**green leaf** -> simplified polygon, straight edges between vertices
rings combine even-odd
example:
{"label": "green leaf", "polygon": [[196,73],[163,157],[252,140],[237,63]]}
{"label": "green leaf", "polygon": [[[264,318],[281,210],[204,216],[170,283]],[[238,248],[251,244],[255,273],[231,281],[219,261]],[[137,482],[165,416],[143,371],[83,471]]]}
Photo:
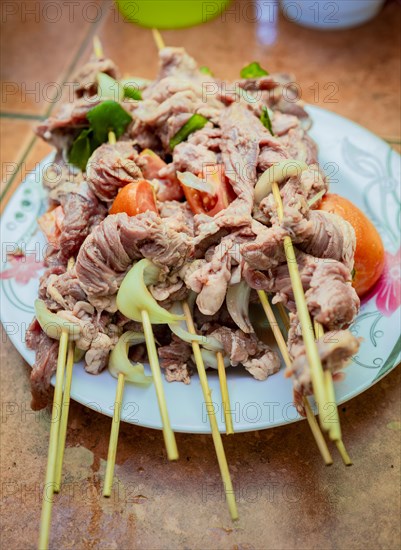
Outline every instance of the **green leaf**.
{"label": "green leaf", "polygon": [[69,162],[84,171],[86,167],[88,161],[93,151],[93,133],[92,129],[84,129],[80,134],[73,143],[71,148],[69,152]]}
{"label": "green leaf", "polygon": [[133,86],[128,85],[124,85],[123,89],[124,91],[124,97],[136,100],[142,100],[142,96],[141,91]]}
{"label": "green leaf", "polygon": [[119,103],[111,100],[107,100],[88,111],[87,118],[93,131],[95,140],[100,144],[106,142],[108,139],[108,133],[112,130],[115,134],[117,139],[121,136],[132,119],[131,115],[124,110]]}
{"label": "green leaf", "polygon": [[205,74],[213,76],[213,74],[211,70],[206,66],[201,66],[199,69],[199,71],[203,74]]}
{"label": "green leaf", "polygon": [[354,280],[356,275],[356,271],[354,267],[351,272],[352,281]]}
{"label": "green leaf", "polygon": [[170,148],[173,150],[175,146],[182,142],[186,140],[190,134],[198,130],[203,128],[208,121],[208,119],[198,114],[194,114],[180,130],[171,138],[170,143]]}
{"label": "green leaf", "polygon": [[269,73],[261,67],[259,63],[257,62],[253,62],[243,68],[240,73],[241,78],[255,78],[268,75]]}
{"label": "green leaf", "polygon": [[271,121],[268,108],[265,106],[263,106],[262,111],[262,115],[261,113],[260,119],[262,123],[269,131],[272,135],[274,135]]}
{"label": "green leaf", "polygon": [[108,135],[110,131],[113,131],[117,139],[122,135],[132,118],[117,102],[111,100],[107,100],[88,111],[87,118],[90,124],[90,128],[84,129],[74,141],[69,152],[69,162],[78,167],[83,171],[85,170],[88,160],[97,147],[108,141]]}

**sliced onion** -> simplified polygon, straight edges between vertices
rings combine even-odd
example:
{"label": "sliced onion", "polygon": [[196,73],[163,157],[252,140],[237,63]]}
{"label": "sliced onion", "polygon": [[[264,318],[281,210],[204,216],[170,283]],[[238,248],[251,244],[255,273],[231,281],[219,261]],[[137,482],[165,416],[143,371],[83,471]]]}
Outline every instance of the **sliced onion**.
{"label": "sliced onion", "polygon": [[117,81],[113,78],[106,74],[101,72],[97,74],[98,88],[98,94],[101,99],[112,99],[119,102],[124,99],[124,87]]}
{"label": "sliced onion", "polygon": [[237,325],[243,332],[248,333],[255,332],[249,318],[249,300],[251,289],[245,281],[241,281],[241,282],[228,287],[226,298],[226,303],[229,314]]}
{"label": "sliced onion", "polygon": [[178,170],[176,174],[179,181],[185,186],[208,194],[213,196],[215,195],[215,191],[212,185],[205,180],[200,178],[196,176],[190,172],[179,172]]}
{"label": "sliced onion", "polygon": [[144,334],[131,331],[128,331],[121,336],[110,355],[108,365],[108,369],[113,377],[117,378],[120,373],[124,374],[126,380],[139,385],[148,385],[152,383],[152,376],[146,376],[144,372],[144,366],[140,363],[133,364],[128,357],[128,351],[130,346],[139,344],[144,342],[145,340]]}
{"label": "sliced onion", "polygon": [[70,340],[75,341],[79,339],[81,335],[81,326],[79,322],[75,323],[70,321],[67,321],[56,314],[48,310],[43,300],[37,299],[34,304],[36,317],[43,331],[52,339],[60,340],[63,331],[67,331]]}
{"label": "sliced onion", "polygon": [[[203,349],[200,351],[206,368],[212,368],[217,370],[218,369],[217,358],[216,354],[209,350]],[[224,364],[225,368],[229,367],[231,365],[230,360],[227,356],[223,355]],[[193,356],[191,356],[192,359],[195,363],[195,360]]]}
{"label": "sliced onion", "polygon": [[[169,327],[172,332],[183,341],[190,343],[194,341],[206,349],[214,351],[223,351],[223,347],[221,343],[216,339],[212,337],[203,335],[195,335],[191,333],[183,327],[187,325],[184,320],[183,322],[169,323]],[[183,310],[179,302],[175,302],[169,310],[178,315]]]}
{"label": "sliced onion", "polygon": [[174,315],[160,306],[150,293],[147,287],[158,282],[160,271],[149,259],[144,259],[137,262],[124,278],[118,292],[116,301],[119,311],[128,318],[138,322],[142,322],[142,311],[147,311],[152,324],[165,324],[177,322],[183,319],[182,315]]}
{"label": "sliced onion", "polygon": [[280,162],[275,163],[264,172],[260,177],[255,187],[255,201],[258,203],[272,191],[272,183],[274,182],[281,183],[284,179],[295,176],[299,176],[301,172],[308,169],[308,165],[304,162],[293,159],[287,159]]}

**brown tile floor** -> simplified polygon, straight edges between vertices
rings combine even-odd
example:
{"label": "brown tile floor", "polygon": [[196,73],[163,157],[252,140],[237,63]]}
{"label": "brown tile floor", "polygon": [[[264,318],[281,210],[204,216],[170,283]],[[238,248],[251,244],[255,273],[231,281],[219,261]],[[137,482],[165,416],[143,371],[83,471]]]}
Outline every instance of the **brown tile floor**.
{"label": "brown tile floor", "polygon": [[[314,548],[336,549],[383,548],[391,550],[400,545],[400,374],[399,370],[340,409],[346,444],[356,464],[346,469],[339,462],[327,469],[322,465],[305,422],[272,430],[235,436],[225,441],[239,501],[241,519],[235,526],[230,523],[220,491],[219,476],[210,436],[177,435],[182,458],[178,464],[167,464],[160,432],[122,425],[116,470],[119,489],[108,502],[100,498],[110,421],[72,402],[65,463],[65,487],[54,508],[51,547],[80,549],[145,548],[227,548],[232,550]],[[197,59],[223,77],[234,78],[245,63],[256,58],[270,70],[293,70],[302,88],[302,97],[352,119],[388,139],[398,151],[400,146],[400,5],[389,1],[377,19],[355,30],[325,33],[303,29],[280,18],[278,24],[265,28],[245,19],[244,2],[235,4],[237,16],[229,15],[193,29],[163,32],[167,44],[185,46]],[[107,53],[117,61],[125,73],[152,77],[157,65],[155,48],[149,31],[132,26],[117,16],[110,1],[82,2],[73,9],[61,2],[8,2],[2,31],[1,68],[2,72],[1,149],[3,204],[24,176],[48,151],[47,145],[32,139],[32,124],[55,106],[53,101],[43,96],[49,82],[64,83],[74,68],[88,56],[93,35],[99,33]],[[27,366],[3,335],[1,356],[2,448],[2,546],[16,550],[35,547],[40,514],[41,485],[46,463],[49,412],[31,413]],[[22,93],[33,88],[39,82],[39,98]],[[258,32],[271,43],[263,45]],[[17,165],[12,175],[9,162]],[[25,12],[30,5],[34,15]]]}

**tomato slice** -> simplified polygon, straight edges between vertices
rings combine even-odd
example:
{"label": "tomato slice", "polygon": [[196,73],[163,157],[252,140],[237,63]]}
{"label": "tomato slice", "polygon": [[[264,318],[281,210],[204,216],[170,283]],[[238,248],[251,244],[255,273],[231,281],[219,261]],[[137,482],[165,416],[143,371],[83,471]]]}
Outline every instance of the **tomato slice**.
{"label": "tomato slice", "polygon": [[196,214],[205,214],[213,216],[228,206],[237,196],[234,192],[225,175],[224,165],[207,165],[203,170],[199,177],[207,181],[213,187],[215,194],[211,195],[205,192],[190,188],[183,185],[183,191],[191,209]]}
{"label": "tomato slice", "polygon": [[161,178],[159,174],[161,169],[168,165],[155,153],[149,149],[144,149],[139,156],[141,160],[140,165],[144,177],[149,180],[156,179],[161,183],[160,188],[157,193],[157,197],[160,201],[171,200],[179,200],[183,198],[183,192],[180,183],[173,173]]}
{"label": "tomato slice", "polygon": [[121,188],[110,209],[109,214],[115,214],[125,212],[130,216],[135,216],[143,212],[152,211],[158,214],[155,198],[154,190],[151,184],[146,180],[139,180]]}

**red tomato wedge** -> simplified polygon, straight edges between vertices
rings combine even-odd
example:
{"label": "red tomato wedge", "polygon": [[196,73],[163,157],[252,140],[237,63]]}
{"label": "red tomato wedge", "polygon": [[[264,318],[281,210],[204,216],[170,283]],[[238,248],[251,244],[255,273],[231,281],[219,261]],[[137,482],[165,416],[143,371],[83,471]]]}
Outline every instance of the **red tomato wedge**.
{"label": "red tomato wedge", "polygon": [[47,240],[54,248],[59,249],[60,245],[59,240],[61,233],[62,229],[62,225],[64,218],[64,213],[63,209],[61,205],[48,212],[47,212],[41,216],[38,220],[38,224],[45,236]]}
{"label": "red tomato wedge", "polygon": [[134,216],[144,212],[151,211],[158,213],[155,199],[154,190],[151,184],[146,180],[139,180],[123,187],[118,193],[110,209],[109,214],[115,214],[125,212],[130,216]]}
{"label": "red tomato wedge", "polygon": [[356,246],[354,260],[354,270],[353,285],[358,295],[361,297],[369,291],[378,280],[384,268],[385,258],[385,252],[381,238],[378,232],[373,224],[360,209],[347,199],[336,194],[331,194],[327,193],[323,198],[319,209],[339,215],[353,226],[356,237]]}
{"label": "red tomato wedge", "polygon": [[214,188],[214,195],[182,185],[183,191],[192,211],[196,214],[202,213],[213,216],[228,206],[236,197],[234,192],[226,177],[223,165],[205,166],[202,172],[198,177],[203,179]]}
{"label": "red tomato wedge", "polygon": [[161,201],[170,200],[179,200],[183,198],[183,192],[180,184],[175,175],[176,174],[169,174],[162,177],[158,176],[161,169],[168,165],[155,153],[149,149],[145,149],[139,154],[140,162],[140,167],[145,178],[149,180],[155,179],[159,180],[160,184],[157,194],[157,198]]}

